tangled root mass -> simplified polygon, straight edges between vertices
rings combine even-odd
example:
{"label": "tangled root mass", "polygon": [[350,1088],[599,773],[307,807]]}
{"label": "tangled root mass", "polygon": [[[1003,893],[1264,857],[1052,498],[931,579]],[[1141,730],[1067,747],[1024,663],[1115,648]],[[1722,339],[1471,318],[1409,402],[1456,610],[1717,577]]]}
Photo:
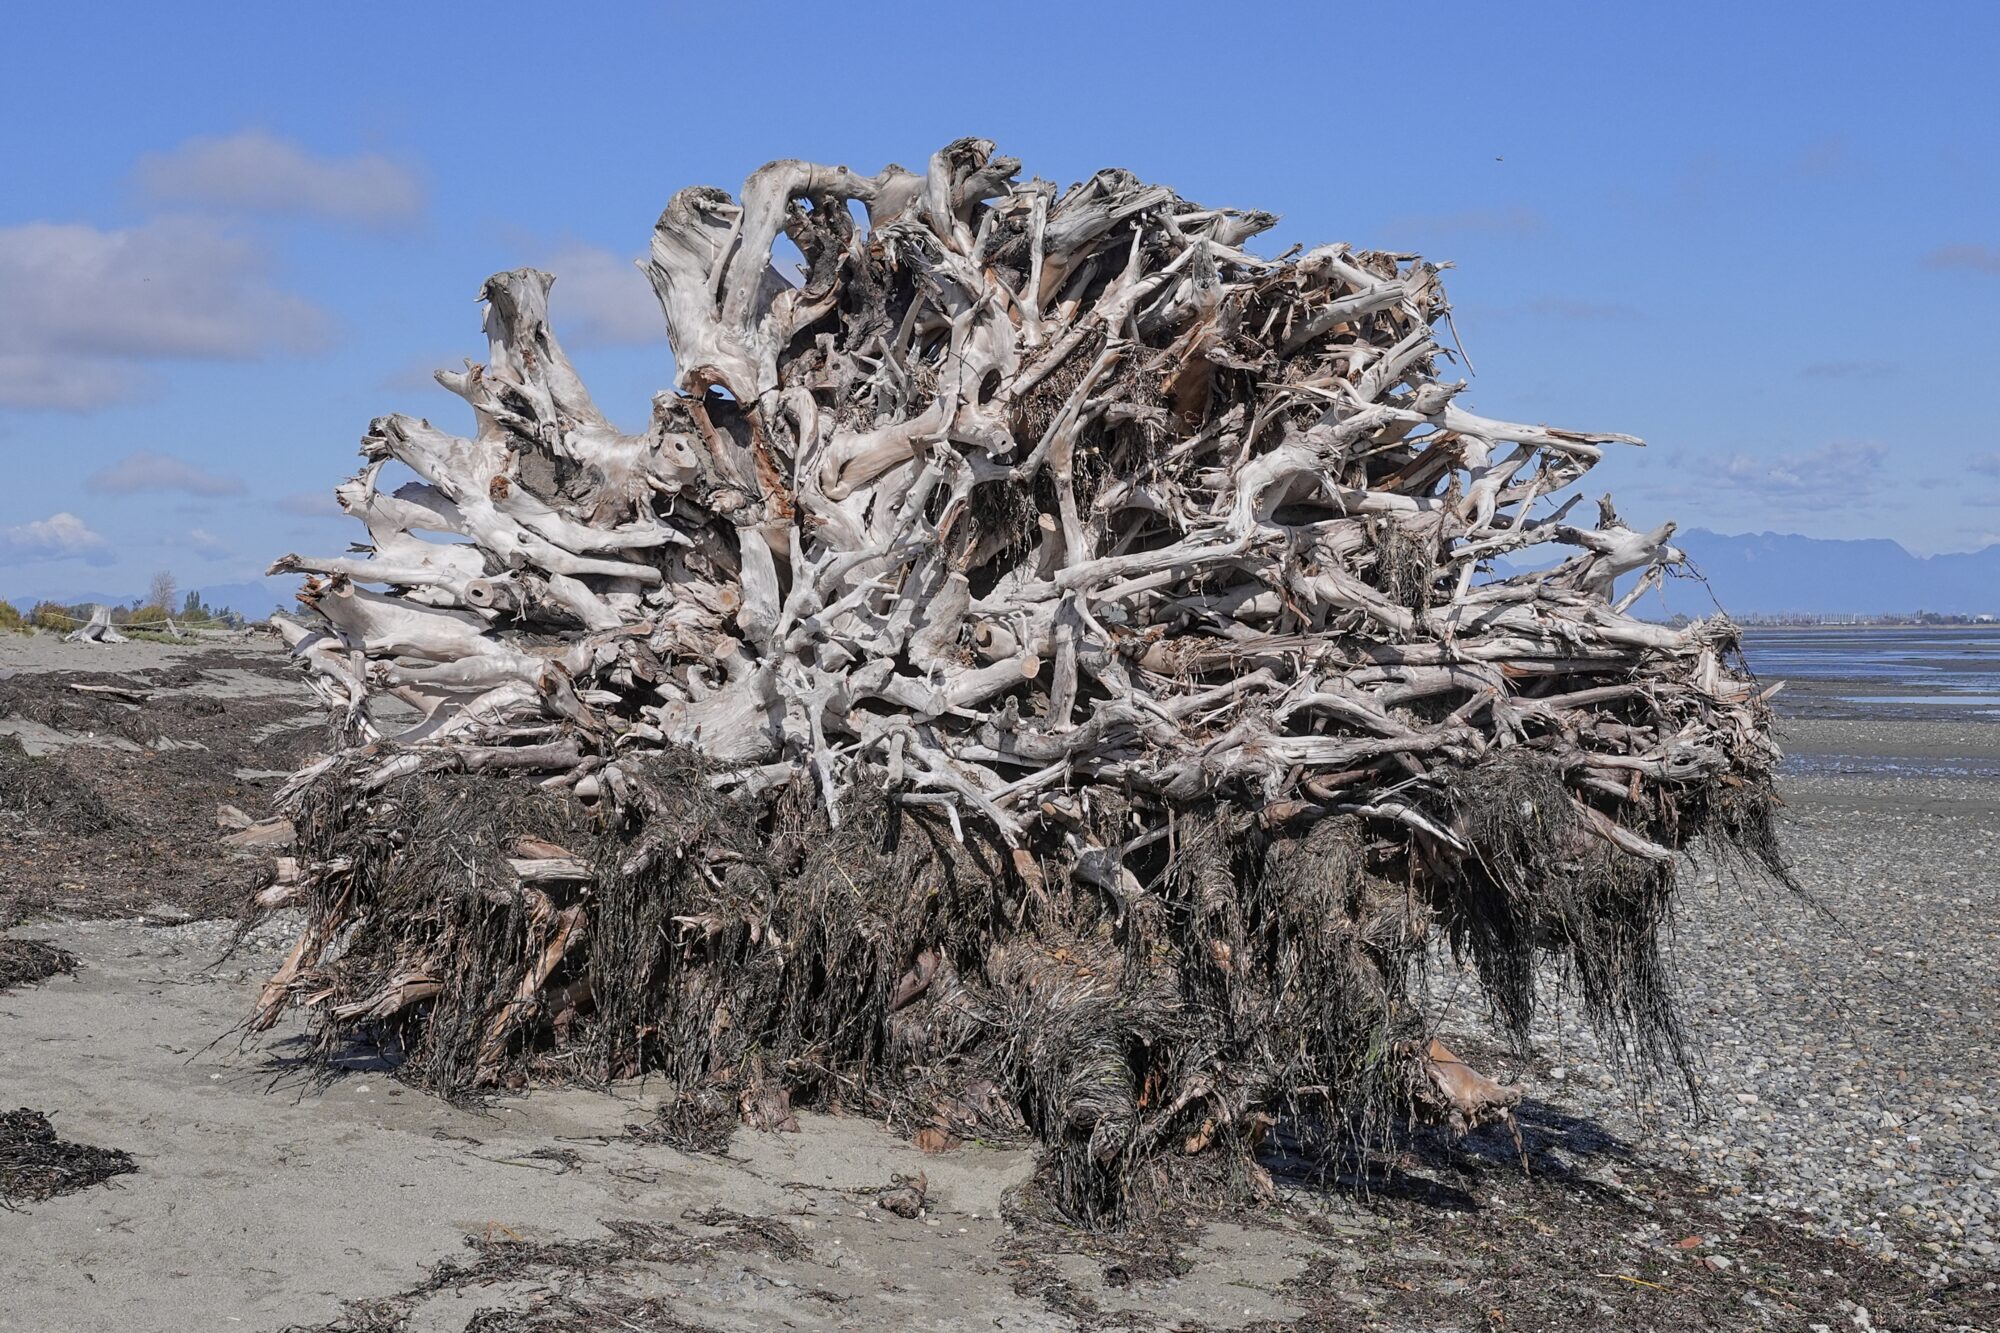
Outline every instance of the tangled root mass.
{"label": "tangled root mass", "polygon": [[[709,1145],[723,1115],[782,1127],[796,1104],[860,1109],[940,1139],[1025,1134],[1046,1145],[1050,1193],[1075,1216],[1098,1220],[1191,1183],[1259,1186],[1258,1147],[1286,1119],[1326,1146],[1425,1109],[1464,1125],[1506,1113],[1516,1095],[1471,1072],[1424,1031],[1416,995],[1432,948],[1456,949],[1516,1033],[1535,1011],[1538,956],[1558,954],[1610,1047],[1636,1071],[1686,1066],[1661,945],[1681,852],[1705,839],[1783,877],[1771,827],[1769,713],[1723,617],[1676,629],[1634,619],[1632,600],[1680,563],[1670,524],[1640,532],[1601,500],[1594,527],[1570,520],[1576,481],[1624,436],[1499,421],[1469,410],[1435,333],[1450,311],[1434,264],[1335,245],[1272,260],[1245,249],[1270,215],[1201,207],[1114,170],[1060,193],[977,140],[960,140],[916,173],[771,163],[741,193],[683,190],[658,221],[649,268],[674,340],[677,378],[643,434],[623,435],[595,408],[551,330],[548,274],[500,273],[486,285],[489,364],[439,376],[475,410],[469,439],[402,415],[375,421],[340,503],[369,529],[361,557],[285,557],[314,616],[285,630],[333,713],[336,745],[285,790],[298,838],[296,874],[258,898],[305,909],[299,945],[265,990],[257,1022],[304,1005],[325,1050],[361,1032],[398,1044],[410,1077],[448,1094],[534,1077],[608,1078],[659,1070],[679,1088],[657,1133]],[[1509,575],[1492,562],[1550,546],[1560,562]],[[770,263],[781,233],[806,259],[796,282]],[[391,460],[422,478],[389,494],[377,483]]]}

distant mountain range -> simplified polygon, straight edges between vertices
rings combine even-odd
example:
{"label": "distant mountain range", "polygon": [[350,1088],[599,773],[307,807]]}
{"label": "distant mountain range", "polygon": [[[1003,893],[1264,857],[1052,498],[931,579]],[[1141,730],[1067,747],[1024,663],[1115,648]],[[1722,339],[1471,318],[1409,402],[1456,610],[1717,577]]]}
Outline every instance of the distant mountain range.
{"label": "distant mountain range", "polygon": [[[1774,533],[1731,535],[1690,528],[1673,538],[1705,578],[1722,607],[1734,614],[1883,615],[1922,611],[1968,615],[2000,613],[2000,544],[1975,552],[1918,557],[1888,539],[1835,540]],[[1669,579],[1664,596],[1670,612],[1696,616],[1712,612],[1715,605],[1696,582]],[[1635,611],[1652,617],[1660,599],[1650,596]]]}
{"label": "distant mountain range", "polygon": [[[1918,557],[1888,539],[1835,540],[1774,533],[1731,535],[1690,528],[1674,538],[1706,579],[1714,597],[1692,580],[1669,580],[1662,594],[1651,594],[1634,609],[1648,618],[1712,613],[1716,602],[1737,615],[1886,615],[1924,611],[1946,614],[2000,614],[2000,545],[1977,552]],[[204,602],[258,618],[291,601],[295,578],[269,579],[199,588]],[[63,603],[130,604],[138,592],[50,595]],[[24,610],[41,597],[0,588],[0,594]]]}

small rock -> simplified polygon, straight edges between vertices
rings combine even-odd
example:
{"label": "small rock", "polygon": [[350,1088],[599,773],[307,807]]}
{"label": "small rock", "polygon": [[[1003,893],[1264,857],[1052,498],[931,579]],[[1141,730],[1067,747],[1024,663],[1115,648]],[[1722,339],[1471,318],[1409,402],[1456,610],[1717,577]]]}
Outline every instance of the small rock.
{"label": "small rock", "polygon": [[921,1172],[913,1178],[898,1174],[892,1177],[892,1187],[881,1194],[877,1200],[877,1207],[891,1212],[906,1219],[915,1219],[922,1213],[927,1195],[927,1176]]}

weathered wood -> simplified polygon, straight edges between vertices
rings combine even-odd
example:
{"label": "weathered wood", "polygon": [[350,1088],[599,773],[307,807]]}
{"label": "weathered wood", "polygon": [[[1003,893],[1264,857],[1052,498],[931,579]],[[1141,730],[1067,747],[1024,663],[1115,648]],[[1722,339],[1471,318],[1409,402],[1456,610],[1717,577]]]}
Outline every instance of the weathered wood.
{"label": "weathered wood", "polygon": [[98,605],[93,607],[91,618],[87,623],[65,636],[65,641],[109,644],[129,641],[113,625],[108,608]]}
{"label": "weathered wood", "polygon": [[150,701],[153,696],[150,691],[127,687],[79,683],[72,682],[70,686],[72,690],[82,693],[110,697],[126,703],[141,705]]}
{"label": "weathered wood", "polygon": [[[1604,499],[1592,527],[1570,521],[1577,481],[1626,435],[1499,420],[1473,410],[1439,335],[1451,312],[1435,264],[1332,245],[1271,260],[1243,248],[1276,220],[1262,212],[1201,208],[1116,170],[1060,192],[972,138],[935,153],[922,173],[772,162],[741,190],[683,189],[660,216],[644,268],[664,310],[677,376],[640,434],[622,434],[595,405],[550,327],[550,275],[515,269],[485,284],[487,362],[437,376],[473,410],[469,437],[399,414],[374,421],[339,503],[368,530],[358,555],[282,557],[271,572],[301,571],[310,622],[280,625],[353,743],[288,784],[286,801],[335,774],[359,804],[418,772],[524,773],[548,789],[620,809],[647,801],[632,757],[679,747],[699,753],[711,788],[752,799],[807,787],[834,828],[862,785],[998,841],[1029,898],[1055,862],[1128,914],[1142,909],[1184,813],[1235,804],[1276,831],[1335,816],[1361,821],[1423,868],[1478,861],[1454,780],[1509,750],[1542,760],[1563,794],[1517,818],[1554,821],[1585,850],[1651,865],[1676,854],[1644,829],[1674,824],[1673,801],[1766,780],[1777,759],[1765,700],[1735,663],[1736,628],[1723,616],[1675,627],[1637,620],[1633,597],[1684,563],[1671,525],[1628,527]],[[536,951],[487,1028],[483,1060],[498,1060],[589,928],[577,905],[536,915]],[[1436,1047],[1414,1055],[1451,1116],[1469,1124],[1504,1109],[1508,1099]],[[545,843],[508,857],[515,893],[565,894],[594,875],[586,860]],[[419,959],[346,1011],[380,1017],[431,996],[431,975]],[[1106,838],[1087,823],[1094,801],[1130,826]],[[392,460],[420,478],[385,495],[377,481]],[[781,236],[805,258],[795,279],[773,261]],[[422,713],[399,731],[379,707],[392,698]],[[1564,555],[1518,572],[1497,559]],[[295,954],[266,1000],[302,974]],[[630,848],[626,875],[661,853]]]}

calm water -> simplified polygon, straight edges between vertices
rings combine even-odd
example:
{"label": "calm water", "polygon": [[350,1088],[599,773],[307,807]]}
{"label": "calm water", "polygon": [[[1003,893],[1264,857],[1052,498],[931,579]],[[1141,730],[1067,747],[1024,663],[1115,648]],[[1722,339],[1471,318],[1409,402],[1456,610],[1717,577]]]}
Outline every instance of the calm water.
{"label": "calm water", "polygon": [[1822,715],[1834,704],[1845,704],[1858,716],[1948,715],[1955,712],[2000,717],[2000,627],[1915,627],[1886,629],[1748,630],[1745,639],[1745,656],[1760,679],[1795,682],[1799,698],[1778,697],[1782,707],[1796,709],[1810,701]]}
{"label": "calm water", "polygon": [[1920,686],[1926,690],[1951,689],[2000,693],[2000,627],[1914,627],[1910,628],[1789,630],[1752,628],[1746,631],[1745,648],[1754,669],[1761,675],[1777,678],[1889,681]]}
{"label": "calm water", "polygon": [[1789,746],[1783,771],[1800,775],[1870,775],[2000,780],[2000,753],[1990,739],[2000,725],[2000,629],[1972,627],[1859,630],[1748,630],[1744,650],[1752,670],[1764,681],[1787,681],[1788,688],[1774,700],[1779,714],[1802,718],[1911,720],[1945,724],[1922,732],[1914,746],[1879,737],[1860,754],[1809,752]]}

